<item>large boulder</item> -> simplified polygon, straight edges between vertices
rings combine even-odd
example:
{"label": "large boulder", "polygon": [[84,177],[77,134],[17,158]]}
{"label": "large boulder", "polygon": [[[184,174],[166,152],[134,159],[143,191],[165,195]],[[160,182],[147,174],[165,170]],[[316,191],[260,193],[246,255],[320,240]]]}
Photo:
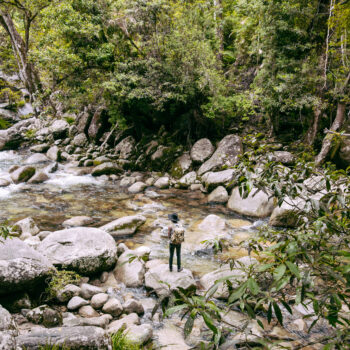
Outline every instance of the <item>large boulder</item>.
{"label": "large boulder", "polygon": [[44,282],[54,268],[50,261],[41,254],[29,246],[18,238],[6,239],[7,240],[0,239],[0,295],[31,289]]}
{"label": "large boulder", "polygon": [[103,163],[95,167],[92,172],[92,176],[96,176],[107,175],[118,174],[122,172],[122,169],[117,164],[110,162],[105,162],[107,163]]}
{"label": "large boulder", "polygon": [[53,135],[54,139],[62,139],[66,137],[68,133],[69,127],[70,127],[67,121],[63,120],[55,120],[51,126],[49,128],[50,133]]}
{"label": "large boulder", "polygon": [[187,172],[188,172],[191,167],[192,163],[191,157],[190,156],[188,152],[187,152],[183,154],[183,155],[176,159],[170,171],[170,174],[175,178],[180,178]]}
{"label": "large boulder", "polygon": [[47,151],[46,155],[48,158],[54,161],[59,161],[61,156],[61,152],[57,146],[53,146]]}
{"label": "large boulder", "polygon": [[89,113],[89,109],[86,107],[84,111],[79,114],[78,115],[76,121],[76,125],[78,132],[79,133],[83,133],[87,134],[93,115],[92,113]]}
{"label": "large boulder", "polygon": [[12,316],[7,310],[0,305],[0,332],[3,331],[15,330],[16,329],[16,325]]}
{"label": "large boulder", "polygon": [[33,177],[36,171],[37,170],[33,167],[29,166],[23,166],[11,173],[11,178],[14,183],[19,183],[28,181],[31,177]]}
{"label": "large boulder", "polygon": [[196,182],[197,178],[197,175],[195,171],[193,171],[187,174],[182,177],[181,178],[178,182],[179,186],[182,188],[187,188]]}
{"label": "large boulder", "polygon": [[132,250],[127,250],[119,257],[117,265],[114,271],[114,275],[117,281],[124,283],[126,287],[134,288],[138,287],[142,287],[144,282],[145,269],[145,265],[143,261],[138,259],[135,259],[129,262],[130,258],[135,255]]}
{"label": "large boulder", "polygon": [[117,248],[113,237],[106,232],[102,230],[94,228],[77,227],[75,228],[67,229],[54,232],[47,236],[40,244],[37,249],[41,252],[46,255],[49,260],[57,267],[76,271],[84,275],[88,275],[107,270],[113,267],[116,261]]}
{"label": "large boulder", "polygon": [[201,175],[209,171],[213,171],[218,170],[224,166],[232,166],[236,164],[240,155],[242,154],[243,150],[242,140],[239,136],[231,134],[233,135],[228,135],[220,141],[217,149],[214,153],[209,160],[202,164],[198,171],[198,175]]}
{"label": "large boulder", "polygon": [[210,140],[205,138],[197,141],[192,148],[191,151],[190,155],[192,160],[196,163],[202,163],[211,157],[215,150],[215,149]]}
{"label": "large boulder", "polygon": [[133,314],[126,315],[122,315],[122,317],[118,320],[116,320],[110,323],[108,327],[108,333],[110,334],[117,333],[122,327],[127,329],[134,325],[139,325],[140,321],[139,316],[135,313],[131,313]]}
{"label": "large boulder", "polygon": [[170,180],[169,177],[165,176],[164,177],[160,177],[154,184],[154,186],[160,189],[164,189],[168,188],[170,184]]}
{"label": "large boulder", "polygon": [[144,191],[144,190],[147,186],[144,182],[140,181],[139,181],[135,183],[128,188],[128,192],[134,194]]}
{"label": "large boulder", "polygon": [[37,184],[42,183],[48,180],[49,178],[49,177],[45,171],[37,171],[34,176],[31,177],[28,181],[29,184]]}
{"label": "large boulder", "polygon": [[210,190],[221,185],[226,186],[228,186],[232,181],[234,177],[234,173],[235,173],[234,169],[228,169],[223,171],[215,172],[209,172],[203,175],[202,178],[207,188]]}
{"label": "large boulder", "polygon": [[269,155],[269,159],[272,161],[281,163],[284,165],[292,165],[295,161],[296,158],[295,157],[292,153],[285,151],[276,151]]}
{"label": "large boulder", "polygon": [[146,288],[153,290],[159,297],[168,295],[172,291],[177,289],[180,287],[186,290],[192,289],[196,289],[196,283],[190,270],[184,269],[180,272],[170,272],[168,264],[157,264],[156,266],[152,266],[145,274],[145,284]]}
{"label": "large boulder", "polygon": [[264,218],[269,216],[273,211],[275,207],[275,200],[268,195],[264,192],[255,188],[251,191],[247,198],[243,199],[240,195],[238,186],[233,190],[230,198],[227,205],[229,209],[237,213],[242,215],[255,217],[260,218]]}
{"label": "large boulder", "polygon": [[44,154],[40,153],[36,153],[32,155],[24,162],[27,164],[35,164],[48,162],[49,160]]}
{"label": "large boulder", "polygon": [[108,128],[109,125],[108,120],[108,115],[104,106],[98,108],[94,114],[91,121],[90,125],[88,129],[88,135],[90,139],[94,140],[94,139],[98,140]]}
{"label": "large boulder", "polygon": [[78,350],[82,349],[99,350],[103,349],[110,350],[112,349],[111,343],[111,339],[103,329],[99,327],[89,326],[79,326],[75,327],[60,327],[35,331],[17,336],[17,345],[21,348],[28,350],[35,350],[41,347],[45,347],[49,344],[67,348],[71,350]]}
{"label": "large boulder", "polygon": [[208,198],[208,202],[211,203],[215,203],[224,204],[228,202],[229,196],[227,191],[225,187],[221,186],[218,186],[214,191],[209,194]]}
{"label": "large boulder", "polygon": [[31,235],[37,235],[40,231],[32,217],[28,217],[26,218],[21,220],[17,222],[13,225],[13,231],[15,231],[19,233],[21,235],[27,233],[28,233]]}
{"label": "large boulder", "polygon": [[139,227],[143,225],[146,221],[145,217],[141,215],[136,215],[132,216],[128,216],[117,219],[99,228],[109,233],[111,235],[115,237],[121,236],[130,235],[134,234]]}
{"label": "large boulder", "polygon": [[282,205],[275,208],[272,213],[269,221],[269,225],[273,226],[291,228],[297,227],[298,225],[302,223],[302,214],[306,206],[306,202],[302,199],[298,198],[294,199],[288,197],[283,200]]}
{"label": "large boulder", "polygon": [[83,133],[79,133],[79,134],[75,136],[71,143],[72,143],[73,146],[79,147],[83,147],[87,144],[88,140],[85,134]]}
{"label": "large boulder", "polygon": [[124,159],[126,160],[130,157],[134,150],[136,142],[134,138],[131,136],[129,136],[121,141],[115,148],[115,153],[120,156],[119,157],[120,159]]}
{"label": "large boulder", "polygon": [[128,328],[125,333],[127,340],[133,344],[140,345],[142,345],[146,343],[152,338],[153,334],[152,326],[149,324],[143,324],[141,325],[134,325]]}

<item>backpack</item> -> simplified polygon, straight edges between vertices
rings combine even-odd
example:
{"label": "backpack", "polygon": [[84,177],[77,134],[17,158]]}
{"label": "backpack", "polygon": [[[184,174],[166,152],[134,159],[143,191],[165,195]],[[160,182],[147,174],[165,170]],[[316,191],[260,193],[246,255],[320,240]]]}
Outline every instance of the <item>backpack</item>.
{"label": "backpack", "polygon": [[170,238],[170,242],[173,244],[181,244],[183,241],[184,243],[184,236],[185,230],[182,225],[176,224],[172,231]]}

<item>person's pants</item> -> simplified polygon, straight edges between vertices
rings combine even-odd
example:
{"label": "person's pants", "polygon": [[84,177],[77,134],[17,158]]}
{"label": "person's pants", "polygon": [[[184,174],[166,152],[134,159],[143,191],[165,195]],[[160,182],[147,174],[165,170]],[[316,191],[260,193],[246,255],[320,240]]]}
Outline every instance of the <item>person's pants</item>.
{"label": "person's pants", "polygon": [[170,249],[169,263],[169,267],[170,271],[172,271],[173,259],[175,249],[176,249],[177,261],[177,266],[179,271],[181,268],[181,244],[174,244],[170,243],[169,249]]}

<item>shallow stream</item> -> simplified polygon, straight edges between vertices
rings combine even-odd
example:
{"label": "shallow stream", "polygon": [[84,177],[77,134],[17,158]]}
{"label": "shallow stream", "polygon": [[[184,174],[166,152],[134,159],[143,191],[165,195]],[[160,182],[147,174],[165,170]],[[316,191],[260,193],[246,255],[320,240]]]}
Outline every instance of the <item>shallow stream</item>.
{"label": "shallow stream", "polygon": [[[240,257],[246,255],[246,250],[238,246],[240,242],[246,240],[254,231],[259,222],[254,222],[237,216],[230,212],[223,205],[209,205],[204,194],[199,191],[179,190],[175,189],[161,190],[150,188],[151,192],[133,195],[129,194],[126,189],[119,187],[119,182],[107,181],[87,175],[80,176],[75,174],[77,169],[68,164],[60,167],[58,171],[49,175],[50,179],[44,183],[36,185],[20,184],[12,184],[6,187],[0,188],[0,222],[13,223],[28,216],[32,216],[40,229],[52,231],[62,229],[62,222],[74,216],[89,216],[96,220],[92,227],[98,227],[123,216],[139,214],[146,216],[147,221],[134,236],[123,240],[130,248],[141,245],[145,245],[151,248],[151,258],[168,259],[168,240],[161,233],[161,227],[167,224],[167,214],[177,212],[186,228],[186,239],[182,249],[182,256],[183,266],[191,269],[196,277],[200,276],[217,268],[223,259],[230,257]],[[225,219],[228,225],[226,233],[236,245],[225,255],[214,258],[201,242],[203,238],[203,232],[198,228],[198,224],[209,214],[215,214]],[[29,154],[24,152],[5,151],[0,153],[0,178],[9,178],[8,170],[12,165],[24,165]],[[155,198],[151,198],[155,195],[154,191],[159,195]]]}

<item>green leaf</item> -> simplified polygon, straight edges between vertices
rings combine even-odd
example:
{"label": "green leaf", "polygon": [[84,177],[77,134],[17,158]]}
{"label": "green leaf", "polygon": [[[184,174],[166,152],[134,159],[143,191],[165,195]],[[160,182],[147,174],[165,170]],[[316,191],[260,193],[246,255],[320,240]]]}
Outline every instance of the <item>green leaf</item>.
{"label": "green leaf", "polygon": [[292,310],[288,303],[282,300],[281,301],[281,302],[283,305],[291,315],[293,314]]}
{"label": "green leaf", "polygon": [[228,303],[230,304],[237,300],[241,298],[241,297],[245,292],[247,288],[247,282],[244,282],[239,288],[232,292],[230,296],[229,295]]}
{"label": "green leaf", "polygon": [[260,289],[258,285],[254,279],[253,278],[249,278],[248,281],[248,287],[253,294],[253,295],[257,295],[260,291]]}
{"label": "green leaf", "polygon": [[186,321],[184,328],[184,335],[186,339],[192,331],[194,323],[194,319],[190,316],[189,316]]}
{"label": "green leaf", "polygon": [[189,307],[185,304],[181,304],[183,305],[178,305],[170,308],[166,310],[165,315],[164,313],[164,317],[168,317],[174,313],[175,313],[183,309]]}
{"label": "green leaf", "polygon": [[219,286],[218,284],[214,284],[206,293],[205,295],[206,299],[208,299],[212,297],[216,292]]}
{"label": "green leaf", "polygon": [[282,289],[288,284],[290,280],[290,276],[285,276],[285,277],[281,279],[277,282],[275,286],[277,292],[278,291]]}
{"label": "green leaf", "polygon": [[286,265],[287,265],[289,270],[299,279],[301,278],[300,275],[300,273],[298,267],[293,263],[289,261],[286,261]]}
{"label": "green leaf", "polygon": [[272,318],[272,304],[271,301],[268,308],[267,315],[268,322],[270,325]]}
{"label": "green leaf", "polygon": [[273,302],[273,308],[276,316],[280,324],[283,326],[283,317],[280,309],[277,303],[275,302]]}
{"label": "green leaf", "polygon": [[257,268],[257,272],[264,272],[274,266],[274,264],[270,263],[272,264],[265,264],[261,265]]}
{"label": "green leaf", "polygon": [[257,319],[257,322],[262,329],[264,329],[264,326],[261,320]]}
{"label": "green leaf", "polygon": [[217,328],[214,324],[214,321],[212,319],[206,312],[202,311],[201,314],[207,326],[210,330],[216,334],[218,332]]}
{"label": "green leaf", "polygon": [[279,265],[275,270],[273,274],[275,280],[277,281],[281,279],[285,273],[286,271],[286,265],[282,264],[283,265]]}

